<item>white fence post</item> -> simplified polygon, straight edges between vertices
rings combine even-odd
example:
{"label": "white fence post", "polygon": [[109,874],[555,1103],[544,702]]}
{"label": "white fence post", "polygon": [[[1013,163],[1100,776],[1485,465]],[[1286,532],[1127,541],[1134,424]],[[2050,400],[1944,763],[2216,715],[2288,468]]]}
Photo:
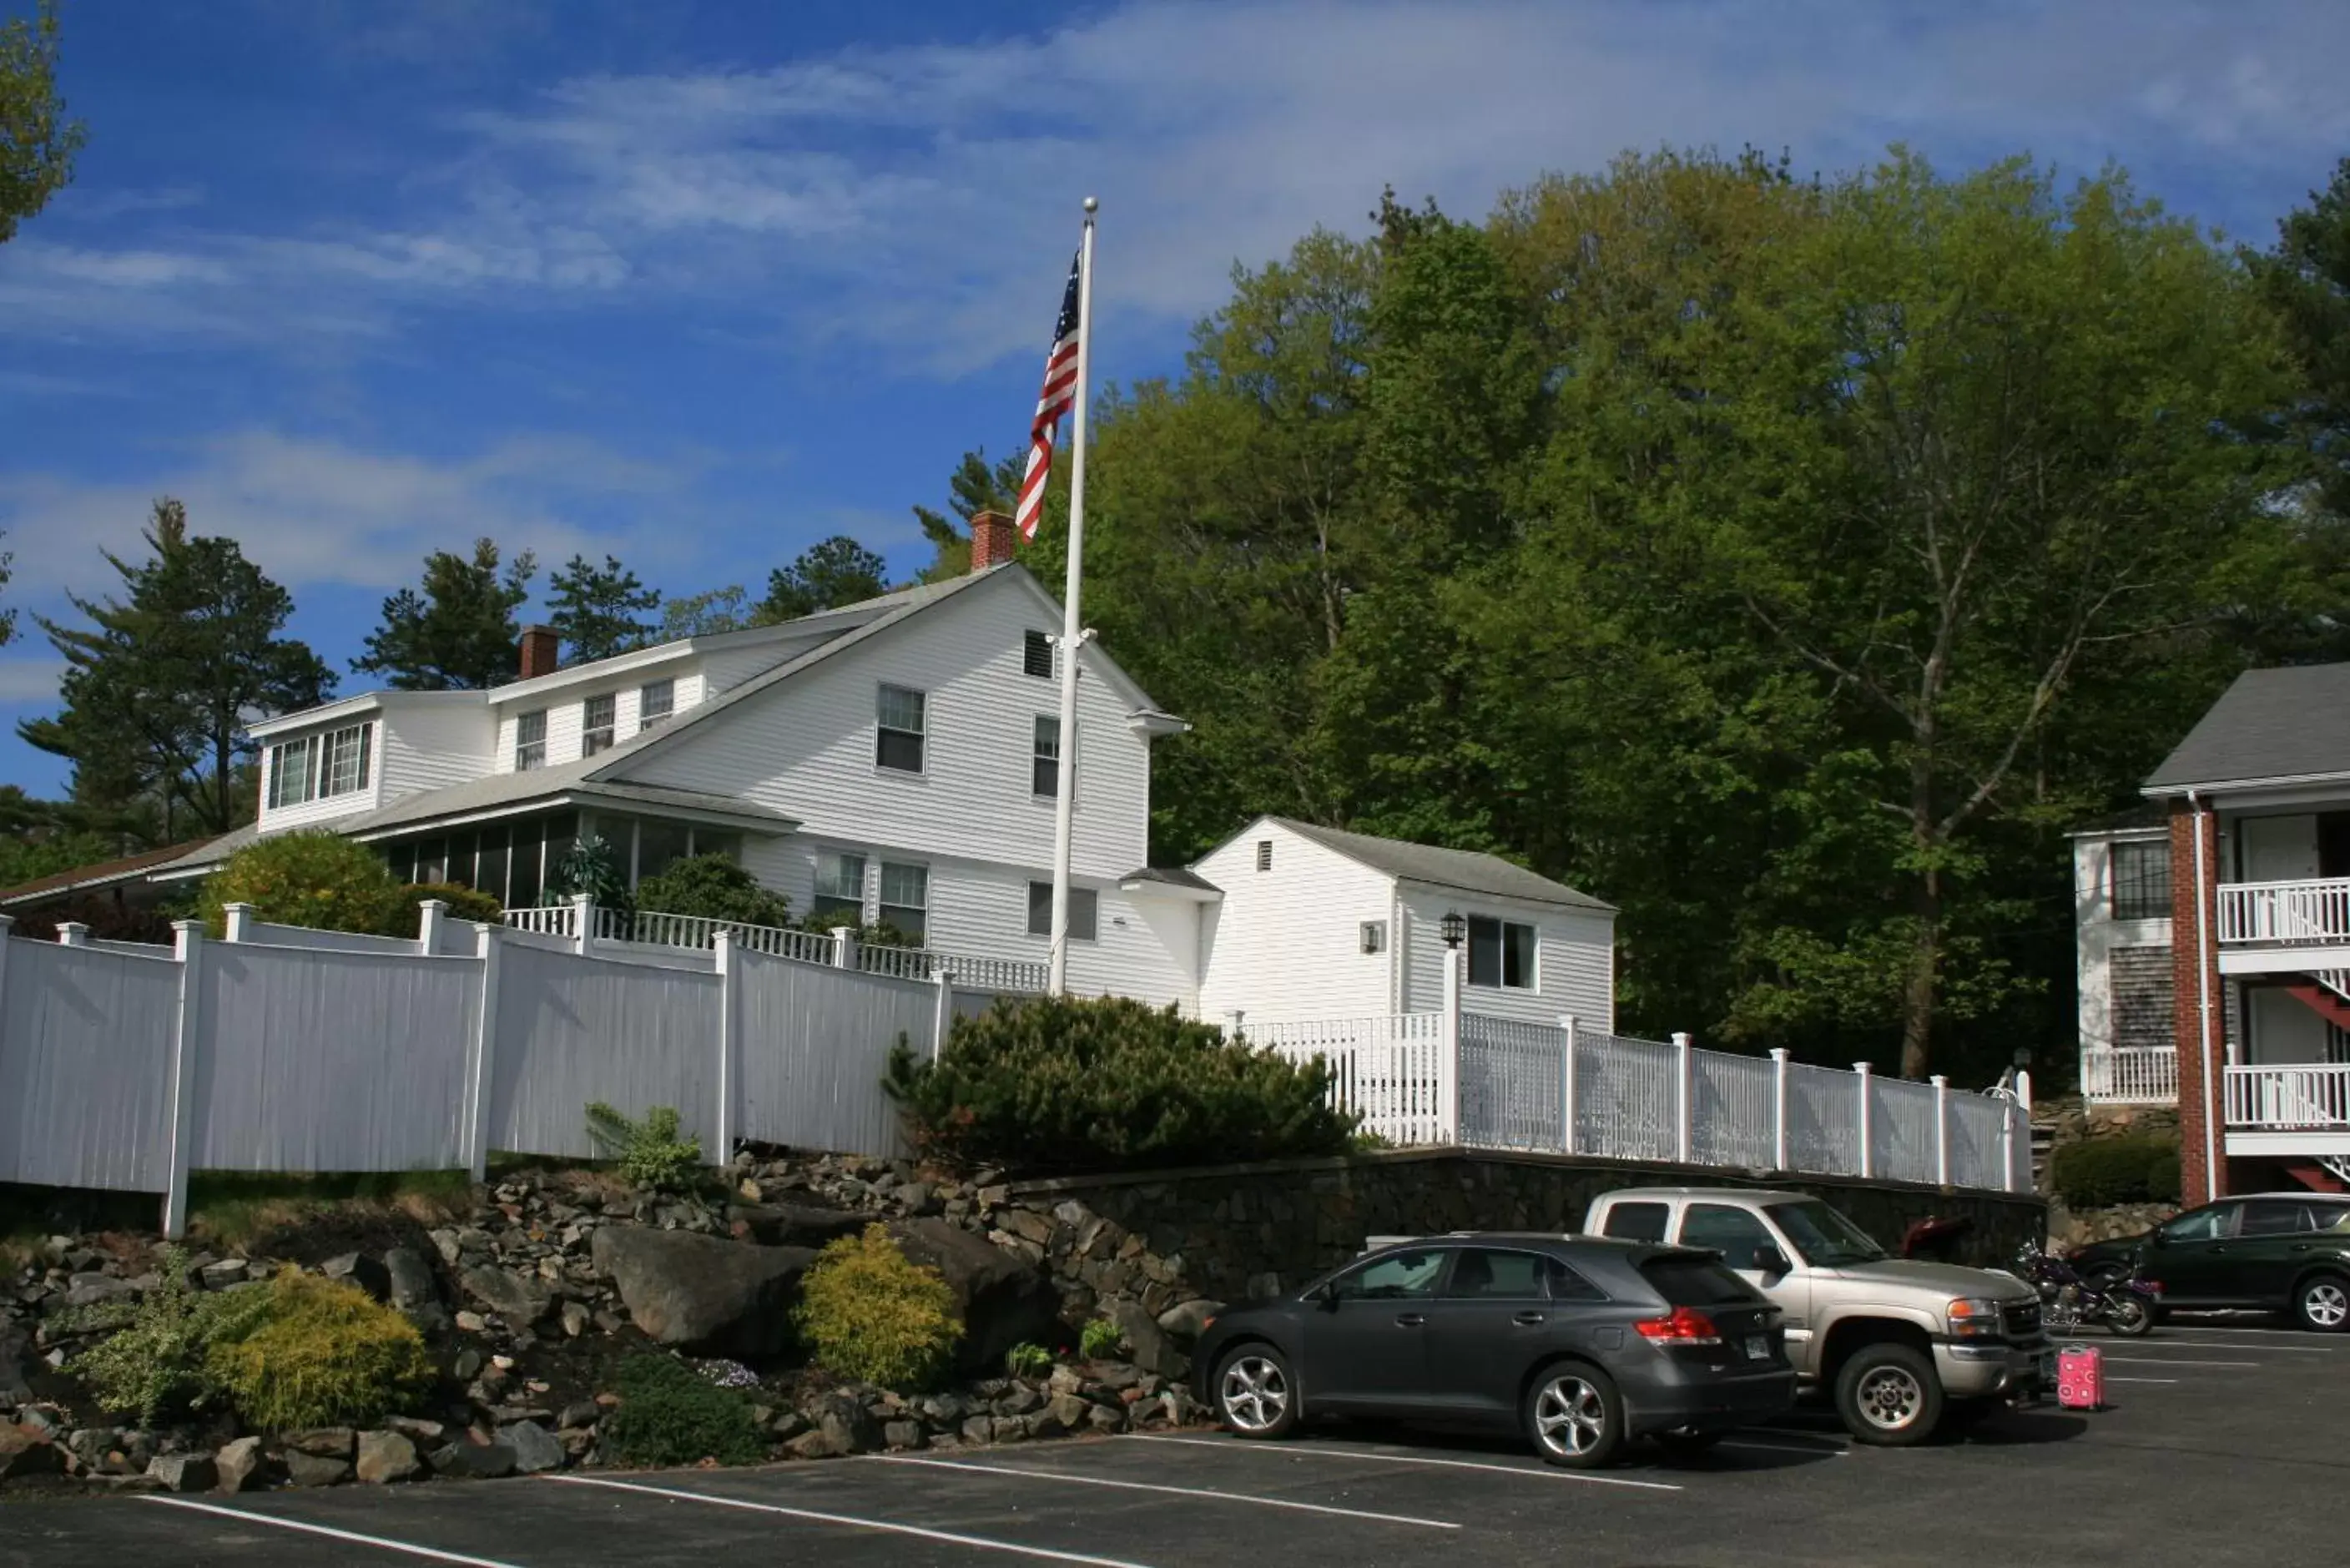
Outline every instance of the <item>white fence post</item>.
{"label": "white fence post", "polygon": [[1440,1139],[1446,1145],[1458,1145],[1461,1140],[1461,953],[1458,949],[1446,949],[1439,1057],[1438,1109]]}
{"label": "white fence post", "polygon": [[937,992],[934,1002],[934,1031],[931,1061],[936,1062],[941,1059],[954,1018],[953,981],[951,970],[941,963],[934,977]]}
{"label": "white fence post", "polygon": [[1693,1040],[1688,1032],[1675,1032],[1670,1038],[1676,1053],[1676,1160],[1685,1165],[1691,1162],[1693,1137],[1692,1116],[1693,1060]]}
{"label": "white fence post", "polygon": [[1946,1075],[1936,1075],[1929,1077],[1935,1098],[1936,1180],[1938,1185],[1947,1187],[1950,1183],[1948,1083]]}
{"label": "white fence post", "polygon": [[[2016,1107],[2012,1117],[2019,1125],[2022,1152],[2022,1180],[2016,1190],[2033,1190],[2036,1185],[2036,1175],[2033,1164],[2032,1116],[2033,1098],[2031,1075],[2028,1069],[2018,1068],[2015,1084]],[[2015,1179],[2012,1173],[2010,1179],[2012,1185]]]}
{"label": "white fence post", "polygon": [[480,1007],[467,1063],[468,1101],[465,1121],[465,1156],[472,1180],[485,1180],[488,1137],[487,1127],[492,1108],[496,1029],[499,1013],[499,984],[503,942],[500,926],[478,922],[476,950],[482,964]]}
{"label": "white fence post", "polygon": [[572,895],[576,923],[575,951],[582,957],[591,953],[597,911],[592,894],[584,892]]}
{"label": "white fence post", "polygon": [[723,1168],[732,1158],[738,1088],[740,972],[733,932],[723,926],[712,932],[713,966],[720,983],[718,1016],[716,1114],[712,1162]]}
{"label": "white fence post", "polygon": [[1791,1168],[1788,1155],[1788,1121],[1790,1051],[1783,1047],[1771,1049],[1770,1055],[1773,1064],[1773,1171],[1785,1171]]}
{"label": "white fence post", "polygon": [[[0,1025],[5,1025],[5,973],[9,942],[15,919],[13,916],[0,913]],[[5,1047],[5,1037],[0,1037],[0,1047]]]}
{"label": "white fence post", "polygon": [[224,940],[233,943],[247,942],[250,939],[250,926],[255,908],[248,902],[238,901],[224,904],[223,908],[224,925]]}
{"label": "white fence post", "polygon": [[88,927],[86,923],[74,921],[58,922],[57,929],[57,942],[60,945],[76,948],[83,948],[88,945]]}
{"label": "white fence post", "polygon": [[442,929],[449,907],[445,900],[435,898],[419,900],[420,914],[418,949],[420,955],[431,957],[437,952]]}
{"label": "white fence post", "polygon": [[205,1028],[203,1007],[203,924],[196,919],[173,920],[175,959],[179,965],[177,1013],[171,1052],[166,1096],[170,1114],[162,1231],[166,1240],[181,1240],[186,1229],[190,1168],[192,1152],[194,1071]]}
{"label": "white fence post", "polygon": [[1560,1152],[1570,1155],[1575,1153],[1575,1137],[1576,1122],[1576,1089],[1577,1018],[1573,1012],[1561,1015],[1560,1023],[1564,1034],[1562,1066],[1561,1122]]}
{"label": "white fence post", "polygon": [[1873,1175],[1872,1135],[1872,1064],[1866,1062],[1856,1063],[1853,1069],[1858,1096],[1857,1132],[1858,1146],[1857,1163],[1859,1176],[1866,1179]]}
{"label": "white fence post", "polygon": [[833,953],[831,961],[835,967],[846,970],[855,970],[858,966],[858,938],[854,929],[847,926],[835,927],[832,932]]}

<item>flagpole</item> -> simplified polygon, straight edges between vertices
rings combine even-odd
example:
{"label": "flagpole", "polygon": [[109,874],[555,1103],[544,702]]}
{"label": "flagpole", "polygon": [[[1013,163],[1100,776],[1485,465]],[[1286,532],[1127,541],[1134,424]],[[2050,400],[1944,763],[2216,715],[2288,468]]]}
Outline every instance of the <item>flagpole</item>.
{"label": "flagpole", "polygon": [[1086,197],[1080,252],[1076,374],[1073,405],[1071,477],[1059,716],[1055,830],[1048,992],[1066,995],[1076,744],[1077,656],[1083,642],[1081,595],[1091,302],[1097,199]]}

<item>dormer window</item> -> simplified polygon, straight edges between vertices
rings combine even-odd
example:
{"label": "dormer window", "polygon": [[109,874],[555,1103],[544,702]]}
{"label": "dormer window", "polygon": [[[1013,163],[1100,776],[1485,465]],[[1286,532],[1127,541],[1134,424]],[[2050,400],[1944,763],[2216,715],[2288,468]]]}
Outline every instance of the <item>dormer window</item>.
{"label": "dormer window", "polygon": [[516,739],[514,767],[516,772],[537,770],[546,766],[547,714],[545,709],[519,714],[516,723]]}
{"label": "dormer window", "polygon": [[369,776],[372,723],[350,726],[323,734],[315,734],[269,746],[266,763],[268,805],[279,809],[365,790]]}
{"label": "dormer window", "polygon": [[583,707],[582,732],[582,756],[592,756],[615,745],[617,698],[613,693],[588,698]]}
{"label": "dormer window", "polygon": [[665,679],[647,683],[640,689],[639,715],[639,730],[649,730],[671,716],[676,709],[674,680]]}

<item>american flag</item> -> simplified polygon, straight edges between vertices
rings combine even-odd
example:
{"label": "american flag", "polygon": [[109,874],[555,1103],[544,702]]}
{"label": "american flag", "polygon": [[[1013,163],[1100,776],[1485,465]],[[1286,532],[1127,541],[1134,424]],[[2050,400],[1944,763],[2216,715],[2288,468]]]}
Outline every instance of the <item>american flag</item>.
{"label": "american flag", "polygon": [[1048,354],[1039,401],[1032,423],[1030,450],[1015,510],[1015,522],[1023,540],[1034,540],[1040,521],[1045,491],[1051,469],[1054,445],[1060,421],[1074,404],[1077,377],[1082,251],[1073,261]]}

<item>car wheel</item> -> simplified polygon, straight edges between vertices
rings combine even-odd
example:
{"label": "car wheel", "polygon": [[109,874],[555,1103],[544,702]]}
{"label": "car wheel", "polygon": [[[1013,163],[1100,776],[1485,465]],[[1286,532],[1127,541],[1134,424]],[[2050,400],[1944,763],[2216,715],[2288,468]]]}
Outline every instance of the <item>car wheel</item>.
{"label": "car wheel", "polygon": [[2123,1337],[2140,1337],[2149,1334],[2154,1326],[2155,1315],[2151,1303],[2140,1293],[2124,1289],[2116,1293],[2107,1316],[2107,1326],[2114,1334]]}
{"label": "car wheel", "polygon": [[1279,1438],[1295,1429],[1300,1417],[1295,1381],[1285,1357],[1270,1344],[1252,1343],[1236,1347],[1219,1364],[1211,1386],[1215,1410],[1225,1426],[1237,1436],[1252,1438]]}
{"label": "car wheel", "polygon": [[1930,1359],[1923,1352],[1896,1342],[1867,1345],[1853,1354],[1839,1372],[1835,1387],[1836,1407],[1847,1429],[1858,1442],[1877,1446],[1907,1446],[1928,1441],[1940,1423],[1946,1399]]}
{"label": "car wheel", "polygon": [[2321,1274],[2305,1280],[2297,1287],[2293,1300],[2294,1317],[2302,1328],[2319,1333],[2339,1333],[2350,1326],[2350,1282],[2337,1275]]}
{"label": "car wheel", "polygon": [[1547,1366],[1537,1374],[1524,1399],[1524,1423],[1537,1453],[1547,1462],[1570,1468],[1595,1469],[1613,1463],[1620,1456],[1626,1442],[1625,1405],[1614,1381],[1599,1369],[1577,1362]]}

